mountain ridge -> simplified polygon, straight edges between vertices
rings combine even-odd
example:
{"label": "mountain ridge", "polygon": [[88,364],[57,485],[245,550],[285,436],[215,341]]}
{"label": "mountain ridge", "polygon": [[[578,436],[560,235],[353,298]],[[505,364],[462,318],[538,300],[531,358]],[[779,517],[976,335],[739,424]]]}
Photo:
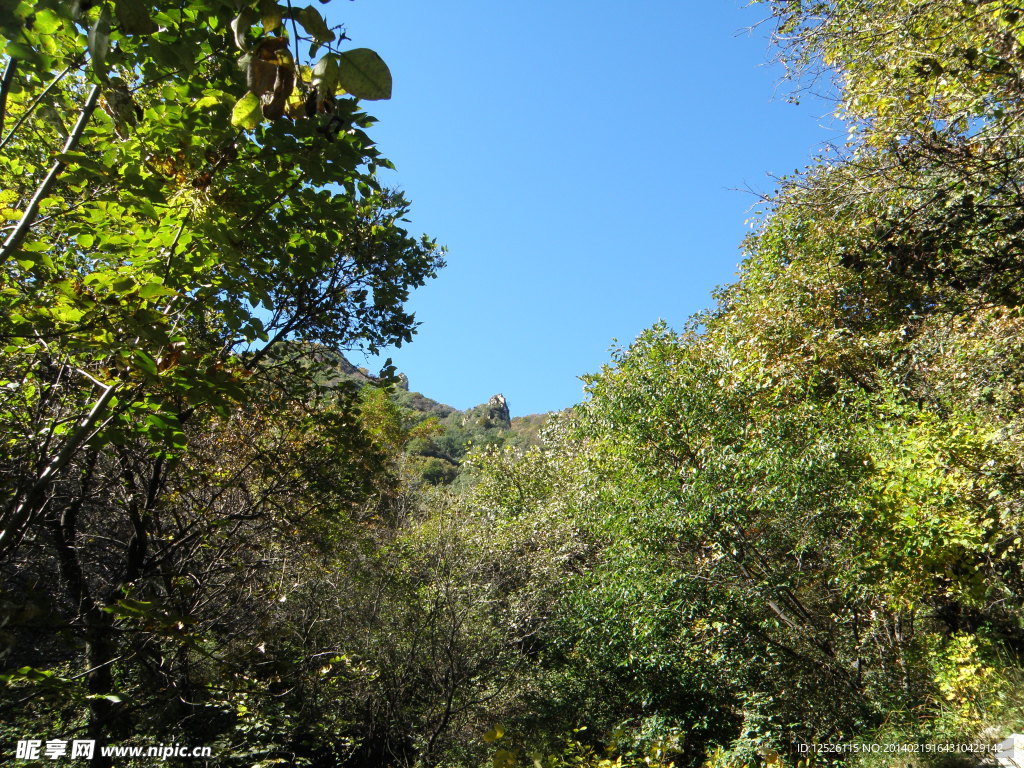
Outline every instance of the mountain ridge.
{"label": "mountain ridge", "polygon": [[525,448],[539,444],[539,433],[551,414],[534,414],[512,417],[507,399],[502,393],[496,393],[480,404],[462,410],[441,402],[411,388],[408,376],[403,373],[393,373],[390,379],[371,374],[368,369],[353,364],[342,351],[320,345],[306,345],[293,357],[308,370],[318,386],[328,389],[342,388],[346,382],[356,385],[361,392],[373,387],[384,391],[412,436],[403,449],[424,482],[435,485],[447,485],[457,478],[463,460],[470,450],[488,446]]}

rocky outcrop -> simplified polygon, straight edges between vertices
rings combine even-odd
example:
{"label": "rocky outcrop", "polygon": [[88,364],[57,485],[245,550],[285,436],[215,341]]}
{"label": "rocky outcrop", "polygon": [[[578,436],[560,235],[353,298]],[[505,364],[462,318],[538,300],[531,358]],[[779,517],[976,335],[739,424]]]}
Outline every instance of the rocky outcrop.
{"label": "rocky outcrop", "polygon": [[373,377],[366,368],[358,367],[352,364],[341,352],[333,351],[333,363],[341,372],[345,376],[353,379],[361,383],[365,383],[375,381],[377,377]]}
{"label": "rocky outcrop", "polygon": [[479,405],[466,411],[462,421],[464,426],[471,426],[479,428],[497,428],[507,430],[511,428],[511,421],[509,409],[505,397],[500,393],[491,397],[486,404]]}
{"label": "rocky outcrop", "polygon": [[510,412],[505,397],[500,393],[491,397],[487,404],[489,411],[491,420],[495,422],[495,426],[499,426],[506,429],[511,428],[511,421]]}

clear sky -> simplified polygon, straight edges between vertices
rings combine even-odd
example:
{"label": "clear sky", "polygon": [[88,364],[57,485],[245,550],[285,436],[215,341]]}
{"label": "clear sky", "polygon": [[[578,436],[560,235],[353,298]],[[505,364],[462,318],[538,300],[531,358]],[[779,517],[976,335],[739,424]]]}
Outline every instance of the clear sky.
{"label": "clear sky", "polygon": [[[385,182],[404,189],[413,206],[412,230],[429,234],[448,247],[448,267],[413,297],[411,306],[422,324],[412,343],[388,352],[418,392],[463,409],[502,392],[514,416],[565,408],[584,398],[579,376],[607,363],[614,338],[625,344],[660,318],[679,328],[692,313],[711,305],[711,289],[733,280],[755,197],[745,190],[772,191],[772,178],[804,166],[823,142],[837,139],[826,102],[788,104],[779,67],[769,65],[768,29],[744,31],[766,15],[764,6],[745,7],[742,0],[517,0],[362,0],[328,6],[332,23],[345,23],[354,47],[373,47],[389,63],[395,82],[393,100],[365,104],[380,121],[370,132],[398,169]],[[354,355],[355,364],[380,367]]]}

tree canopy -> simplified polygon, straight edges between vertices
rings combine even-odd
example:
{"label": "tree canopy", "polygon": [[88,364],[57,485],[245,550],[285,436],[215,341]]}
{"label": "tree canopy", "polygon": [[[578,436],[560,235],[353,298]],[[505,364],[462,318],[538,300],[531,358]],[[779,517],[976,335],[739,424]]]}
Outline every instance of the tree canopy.
{"label": "tree canopy", "polygon": [[[319,9],[267,2],[118,2],[4,2],[0,10],[0,177],[2,342],[0,556],[15,565],[3,587],[15,606],[67,624],[84,673],[37,672],[34,664],[22,665],[7,681],[67,680],[63,694],[89,702],[88,733],[97,738],[126,733],[133,718],[116,689],[151,663],[183,703],[208,708],[180,688],[184,667],[171,661],[185,627],[216,634],[217,618],[194,614],[209,595],[257,583],[273,558],[252,560],[259,537],[339,514],[365,498],[380,461],[357,421],[351,394],[321,402],[312,381],[275,351],[290,339],[375,351],[411,340],[416,321],[403,304],[443,264],[438,246],[403,229],[407,205],[401,194],[381,187],[374,174],[387,164],[366,132],[373,122],[359,101],[390,97],[390,73],[377,55],[366,48],[346,49],[343,30],[329,27]],[[62,590],[40,596],[38,584],[56,571]],[[242,581],[215,577],[231,561]]]}
{"label": "tree canopy", "polygon": [[5,70],[0,101],[3,153],[5,239],[2,245],[6,395],[10,434],[2,547],[9,547],[44,502],[53,484],[88,447],[141,439],[170,452],[184,445],[180,420],[197,408],[241,401],[267,350],[282,339],[298,338],[374,350],[410,339],[415,322],[402,306],[409,290],[431,277],[441,261],[433,243],[412,239],[400,226],[406,207],[400,195],[378,188],[373,174],[382,161],[365,130],[373,120],[358,108],[358,98],[389,96],[391,80],[383,63],[364,49],[343,51],[318,10],[263,3],[196,2],[164,7],[124,3],[22,3],[3,9]]}

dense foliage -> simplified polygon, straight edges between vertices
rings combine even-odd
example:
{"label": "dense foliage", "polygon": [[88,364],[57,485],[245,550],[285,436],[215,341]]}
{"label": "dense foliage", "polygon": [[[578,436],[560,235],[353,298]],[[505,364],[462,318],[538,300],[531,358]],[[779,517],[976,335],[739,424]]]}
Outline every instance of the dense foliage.
{"label": "dense foliage", "polygon": [[[172,8],[119,2],[13,3],[0,6],[5,69],[0,97],[2,268],[0,623],[0,750],[25,737],[93,738],[103,744],[210,744],[222,766],[627,766],[796,764],[803,744],[989,744],[1024,727],[1024,501],[1024,329],[1021,89],[1024,13],[1004,0],[763,1],[796,84],[834,87],[851,138],[767,198],[738,278],[680,332],[657,324],[587,379],[588,399],[565,414],[511,420],[502,396],[463,413],[350,365],[339,350],[408,341],[414,325],[402,302],[441,265],[436,246],[403,230],[404,200],[375,182],[378,157],[357,100],[388,95],[387,67],[367,49],[344,51],[318,10],[267,1],[186,0]],[[891,762],[890,754],[818,754],[814,762]],[[913,765],[949,757],[917,752],[898,756]]]}
{"label": "dense foliage", "polygon": [[415,323],[402,304],[442,264],[433,242],[411,238],[401,225],[406,203],[374,181],[382,160],[364,130],[372,123],[357,101],[390,95],[388,68],[369,49],[344,50],[318,10],[264,2],[127,3],[119,2],[3,2],[0,13],[4,73],[0,90],[3,243],[0,249],[1,336],[0,555],[3,559],[4,654],[10,693],[2,704],[5,742],[23,733],[83,734],[100,741],[147,735],[154,741],[227,739],[239,753],[267,754],[288,729],[263,731],[235,713],[258,710],[251,698],[277,705],[285,667],[310,663],[283,650],[280,661],[252,668],[250,656],[274,621],[288,569],[328,547],[373,491],[387,460],[355,418],[354,393],[318,396],[316,382],[274,351],[289,338],[372,350],[409,340]]}

